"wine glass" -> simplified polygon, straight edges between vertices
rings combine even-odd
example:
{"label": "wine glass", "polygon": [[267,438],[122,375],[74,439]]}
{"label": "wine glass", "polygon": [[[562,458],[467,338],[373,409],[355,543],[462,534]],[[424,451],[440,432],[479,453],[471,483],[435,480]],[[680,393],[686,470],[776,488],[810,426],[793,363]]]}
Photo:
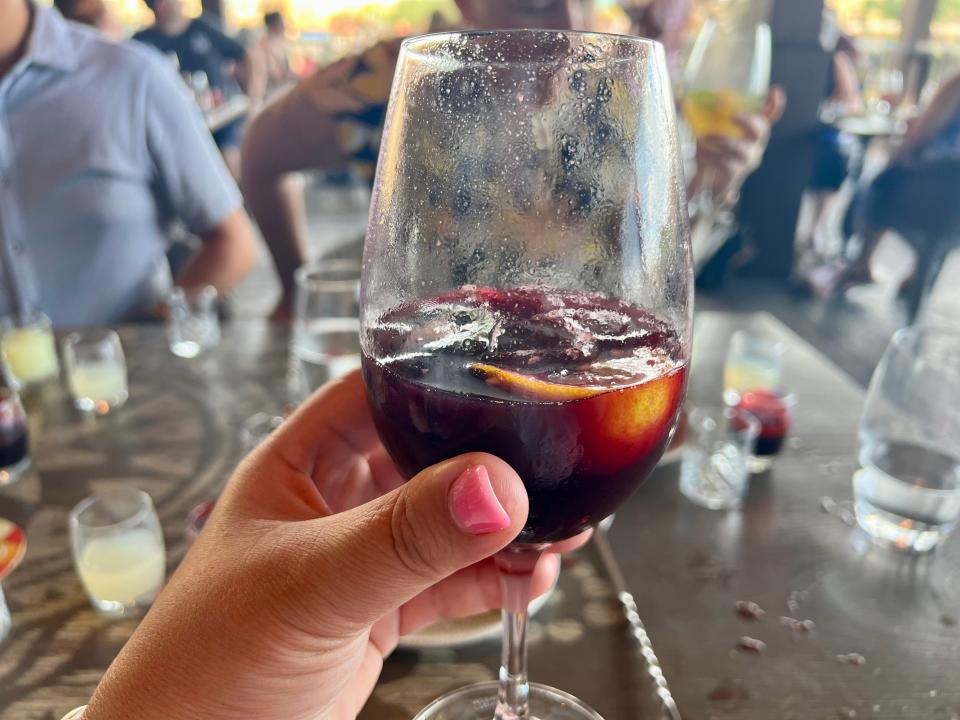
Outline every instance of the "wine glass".
{"label": "wine glass", "polygon": [[[698,140],[708,136],[743,138],[744,130],[737,120],[739,115],[760,112],[769,92],[771,60],[771,32],[767,23],[755,21],[747,15],[735,15],[719,20],[711,18],[705,21],[695,41],[686,65],[683,110],[688,126]],[[701,191],[696,198],[696,205],[707,212],[713,209],[714,199],[709,189],[712,181],[710,168],[706,168],[702,173]]]}
{"label": "wine glass", "polygon": [[418,718],[575,720],[600,717],[570,695],[527,680],[525,634],[530,572],[548,543],[571,537],[611,514],[652,471],[671,435],[685,390],[691,331],[692,275],[685,193],[670,83],[662,47],[656,42],[620,36],[548,31],[504,31],[431,35],[404,42],[390,100],[364,251],[361,318],[362,365],[378,432],[400,471],[409,477],[431,464],[468,451],[492,452],[513,465],[524,482],[529,499],[528,521],[512,545],[497,555],[507,604],[501,681],[460,689],[432,703]]}

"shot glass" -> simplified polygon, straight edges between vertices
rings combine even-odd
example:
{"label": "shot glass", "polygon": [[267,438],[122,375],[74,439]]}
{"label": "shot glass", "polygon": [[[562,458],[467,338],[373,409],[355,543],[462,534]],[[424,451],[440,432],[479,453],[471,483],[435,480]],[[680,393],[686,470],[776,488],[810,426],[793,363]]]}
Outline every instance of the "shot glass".
{"label": "shot glass", "polygon": [[123,349],[118,334],[112,330],[92,329],[70,334],[64,339],[62,348],[68,384],[75,406],[82,411],[103,415],[123,405],[128,397],[127,371]]}
{"label": "shot glass", "polygon": [[782,343],[754,331],[740,330],[733,334],[729,345],[724,367],[724,401],[731,406],[736,406],[743,391],[753,390],[772,391],[781,386],[782,374],[782,359],[784,351]]}
{"label": "shot glass", "polygon": [[737,408],[750,413],[760,421],[760,430],[753,451],[750,463],[750,472],[759,473],[768,470],[782,449],[790,428],[797,399],[794,394],[781,390],[746,390],[738,394]]}
{"label": "shot glass", "polygon": [[39,312],[33,312],[21,318],[8,317],[0,320],[0,351],[8,379],[15,389],[22,389],[55,377],[59,374],[59,365],[52,326],[49,317]]}
{"label": "shot glass", "polygon": [[736,408],[722,407],[695,408],[689,412],[680,473],[680,489],[683,495],[696,504],[713,510],[738,508],[746,491],[750,470],[750,460],[761,423],[750,413]]}
{"label": "shot glass", "polygon": [[273,431],[277,429],[284,421],[284,417],[267,413],[256,413],[245,420],[239,433],[239,438],[244,455],[249,453],[267,439]]}
{"label": "shot glass", "polygon": [[205,525],[212,513],[215,506],[216,500],[210,500],[194,507],[188,515],[185,530],[187,545],[191,546],[198,538]]}
{"label": "shot glass", "polygon": [[18,396],[13,390],[0,387],[0,486],[15,483],[29,467],[30,463],[28,432],[26,416]]}
{"label": "shot glass", "polygon": [[164,540],[160,524],[149,494],[134,488],[117,487],[90,495],[71,511],[69,522],[74,564],[91,604],[100,612],[119,616],[152,603],[164,582],[166,569]]}
{"label": "shot glass", "polygon": [[167,297],[168,315],[166,325],[169,347],[174,355],[184,358],[193,358],[217,346],[221,336],[221,331],[216,302],[218,295],[215,287],[207,285],[194,295],[187,295],[181,287],[174,287]]}
{"label": "shot glass", "polygon": [[315,390],[326,382],[348,373],[360,365],[359,320],[360,263],[350,260],[327,260],[306,265],[298,269],[295,276],[296,286],[295,307],[288,372],[288,388],[291,401],[297,403],[302,402]]}
{"label": "shot glass", "polygon": [[853,476],[854,508],[859,526],[876,542],[905,552],[922,553],[932,550],[945,540],[960,523],[960,413],[960,373],[957,362],[960,351],[960,332],[954,329],[918,326],[901,329],[894,335],[871,380],[859,429],[861,469]]}

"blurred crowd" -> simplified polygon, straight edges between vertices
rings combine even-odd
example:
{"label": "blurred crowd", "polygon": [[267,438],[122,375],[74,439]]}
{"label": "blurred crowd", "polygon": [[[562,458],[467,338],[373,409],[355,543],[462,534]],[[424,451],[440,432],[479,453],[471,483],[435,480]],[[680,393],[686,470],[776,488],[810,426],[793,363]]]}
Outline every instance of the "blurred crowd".
{"label": "blurred crowd", "polygon": [[[190,292],[211,284],[223,296],[251,270],[257,253],[253,219],[271,254],[283,291],[274,313],[279,319],[289,314],[295,269],[306,261],[306,213],[300,172],[343,173],[372,184],[400,39],[389,39],[300,78],[291,71],[287,33],[281,13],[267,13],[261,32],[244,42],[229,36],[208,17],[187,18],[179,0],[145,0],[155,21],[128,40],[102,0],[56,0],[55,10],[26,0],[0,0],[0,257],[4,292],[0,293],[0,317],[40,307],[58,325],[81,325],[154,318],[164,313],[163,302],[173,284]],[[916,118],[884,171],[860,188],[850,206],[847,230],[856,239],[826,273],[817,267],[802,281],[827,294],[869,278],[869,258],[882,231],[892,228],[904,234],[922,259],[944,244],[956,219],[946,194],[960,166],[960,79],[946,82],[925,113]],[[687,195],[711,202],[690,202],[695,239],[717,227],[720,211],[736,205],[741,184],[761,162],[771,131],[788,101],[780,88],[771,87],[765,101],[736,115],[737,132],[691,135]],[[594,6],[592,0],[457,0],[462,28],[512,28],[593,29]],[[810,185],[815,217],[807,244],[812,245],[841,183],[858,172],[859,143],[827,122],[817,137],[816,163]],[[693,0],[655,0],[623,7],[633,33],[663,42],[671,66],[679,75]],[[826,81],[824,104],[843,114],[863,113],[853,41],[840,35],[832,39],[833,71]]]}

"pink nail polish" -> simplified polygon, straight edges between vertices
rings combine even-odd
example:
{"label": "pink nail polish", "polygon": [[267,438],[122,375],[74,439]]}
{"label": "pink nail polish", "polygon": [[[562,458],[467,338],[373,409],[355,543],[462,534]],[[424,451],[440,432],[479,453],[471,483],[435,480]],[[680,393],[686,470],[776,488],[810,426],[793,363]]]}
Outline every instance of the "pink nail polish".
{"label": "pink nail polish", "polygon": [[500,531],[508,527],[511,521],[509,516],[500,503],[492,487],[487,469],[481,465],[468,467],[454,482],[449,490],[449,505],[452,516],[458,526],[466,533],[477,535]]}

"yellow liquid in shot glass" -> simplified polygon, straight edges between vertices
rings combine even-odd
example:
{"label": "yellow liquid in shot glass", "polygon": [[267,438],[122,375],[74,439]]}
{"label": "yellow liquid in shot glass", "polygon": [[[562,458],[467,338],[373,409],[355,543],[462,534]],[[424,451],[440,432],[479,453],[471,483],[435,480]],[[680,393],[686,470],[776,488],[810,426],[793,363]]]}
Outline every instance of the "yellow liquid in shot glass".
{"label": "yellow liquid in shot glass", "polygon": [[53,333],[49,327],[27,326],[6,330],[0,339],[0,347],[5,363],[17,382],[24,385],[32,384],[58,375],[59,367]]}

